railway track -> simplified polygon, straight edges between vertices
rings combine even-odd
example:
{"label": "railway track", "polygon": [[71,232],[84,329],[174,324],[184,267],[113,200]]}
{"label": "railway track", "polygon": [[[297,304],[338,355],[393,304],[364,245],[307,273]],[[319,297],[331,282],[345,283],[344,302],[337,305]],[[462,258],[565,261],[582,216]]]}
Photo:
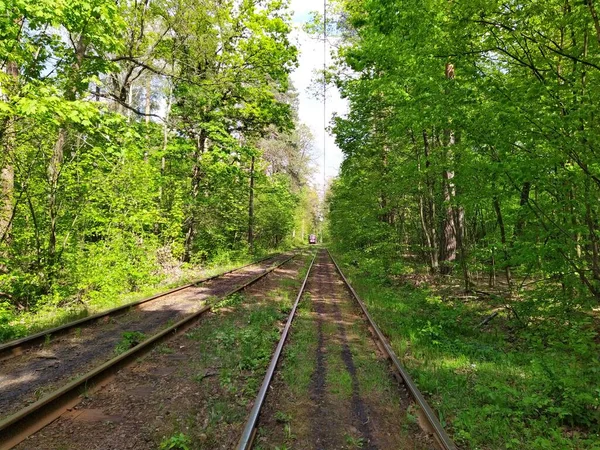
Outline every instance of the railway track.
{"label": "railway track", "polygon": [[[446,450],[456,450],[456,446],[447,434],[433,411],[395,354],[387,340],[370,315],[363,301],[352,287],[327,249],[326,256],[333,264],[346,289],[359,306],[361,311],[375,342],[390,363],[393,374],[409,393],[413,404],[417,406],[421,427],[438,449]],[[266,399],[269,393],[273,391],[271,386],[281,359],[283,350],[291,330],[294,319],[310,278],[315,276],[313,269],[315,265],[313,258],[307,273],[288,318],[262,384],[237,445],[237,450],[248,450],[252,448],[256,437]],[[359,428],[362,428],[363,437],[359,438],[360,447],[373,448],[381,448],[371,442],[369,426],[369,417],[364,417],[364,405],[362,405],[360,396],[354,393],[352,401],[353,408],[359,417]],[[352,361],[352,354],[346,342],[345,350],[346,354],[345,362],[350,371],[356,370]],[[323,355],[318,348],[315,372],[323,369]],[[342,339],[346,340],[343,322],[339,320],[338,327],[342,334]],[[331,448],[321,442],[310,444],[315,448]],[[319,421],[319,411],[314,412],[314,408],[311,420]],[[330,420],[330,426],[335,420],[330,417],[320,418]],[[319,324],[319,333],[322,334],[322,324]],[[302,448],[308,444],[298,444]],[[322,259],[326,254],[320,254]],[[325,415],[330,416],[330,411]]]}
{"label": "railway track", "polygon": [[[87,364],[65,364],[71,371],[60,376],[60,385],[30,404],[8,414],[0,414],[0,450],[11,448],[48,424],[79,402],[82,394],[86,395],[108,383],[117,371],[127,366],[165,340],[190,328],[206,313],[212,309],[212,298],[223,298],[238,292],[255,283],[296,256],[296,254],[270,257],[145,299],[10,343],[0,346],[5,361],[0,372],[16,379],[21,372],[27,373],[20,385],[8,379],[0,393],[0,407],[17,387],[22,386],[26,393],[32,389],[31,375],[51,373],[57,366],[57,353],[66,363],[68,354],[78,348],[81,352],[73,359]],[[150,324],[144,329],[151,330],[150,336],[117,357],[112,352],[122,330],[143,328],[140,324]],[[34,368],[40,358],[32,357],[42,345],[41,351],[56,355],[44,355],[41,362],[50,361],[50,365]],[[83,328],[89,335],[83,344],[71,345],[70,340],[77,339]],[[49,340],[48,336],[61,336],[68,344],[60,340],[47,348]],[[89,346],[103,350],[87,354],[84,350]],[[34,386],[40,385],[39,379],[54,379],[40,375]],[[65,384],[65,376],[78,376]],[[191,308],[181,308],[172,306],[182,303]],[[25,366],[19,371],[13,369],[23,362]],[[134,325],[123,318],[134,318]]]}

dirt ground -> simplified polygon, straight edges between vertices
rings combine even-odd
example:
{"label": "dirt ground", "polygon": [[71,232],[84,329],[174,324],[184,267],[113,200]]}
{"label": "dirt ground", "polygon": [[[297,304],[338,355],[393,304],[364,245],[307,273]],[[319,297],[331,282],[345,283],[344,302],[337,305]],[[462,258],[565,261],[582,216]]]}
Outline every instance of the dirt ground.
{"label": "dirt ground", "polygon": [[320,251],[308,281],[307,292],[303,300],[260,419],[259,433],[255,443],[255,449],[350,449],[354,448],[375,449],[426,449],[434,447],[417,425],[407,394],[394,380],[388,365],[371,337],[365,322],[326,251]]}
{"label": "dirt ground", "polygon": [[183,442],[191,449],[229,449],[235,447],[253,399],[257,392],[293,300],[299,287],[301,272],[308,260],[306,255],[292,260],[243,292],[243,296],[237,294],[222,302],[215,312],[205,315],[194,328],[158,347],[147,356],[133,365],[119,372],[111,383],[85,400],[72,410],[19,445],[17,449],[65,450],[70,449],[101,450],[120,449],[155,449],[174,442]]}
{"label": "dirt ground", "polygon": [[23,354],[2,362],[0,366],[0,418],[5,417],[34,402],[66,382],[115,356],[115,347],[121,341],[123,333],[136,331],[148,336],[198,310],[204,305],[207,299],[221,296],[235,287],[259,274],[277,262],[289,257],[288,254],[267,260],[197,286],[173,293],[142,305],[136,309],[116,317],[107,317],[102,320],[76,330],[71,334],[59,337],[39,347],[33,348]]}

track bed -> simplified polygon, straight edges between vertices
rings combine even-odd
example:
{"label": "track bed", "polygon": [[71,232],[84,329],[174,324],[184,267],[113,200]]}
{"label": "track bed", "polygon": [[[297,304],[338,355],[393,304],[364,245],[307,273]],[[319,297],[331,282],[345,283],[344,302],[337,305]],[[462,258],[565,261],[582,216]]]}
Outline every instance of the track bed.
{"label": "track bed", "polygon": [[432,443],[420,429],[411,410],[410,398],[392,376],[388,364],[369,333],[365,320],[326,251],[320,251],[308,279],[307,287],[275,377],[260,416],[259,430],[253,448],[258,449],[292,448],[297,449],[424,449],[433,447]]}

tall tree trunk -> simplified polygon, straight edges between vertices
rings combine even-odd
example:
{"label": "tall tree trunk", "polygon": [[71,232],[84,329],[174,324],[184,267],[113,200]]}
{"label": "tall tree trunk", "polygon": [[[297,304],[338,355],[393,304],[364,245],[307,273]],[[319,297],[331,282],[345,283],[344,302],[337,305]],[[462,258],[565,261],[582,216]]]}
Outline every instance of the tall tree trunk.
{"label": "tall tree trunk", "polygon": [[[16,207],[14,200],[14,185],[15,173],[12,159],[16,148],[16,134],[14,117],[10,116],[5,121],[0,132],[0,145],[2,145],[2,155],[0,159],[0,265],[0,272],[4,272],[6,269],[5,259],[8,254],[1,249],[5,245],[9,246],[12,226],[12,222]],[[19,80],[19,65],[10,59],[6,61],[6,67],[5,71],[8,76],[7,85],[2,90],[7,97],[7,101],[11,96],[11,92],[16,92]],[[20,28],[23,24],[24,17],[19,17],[15,22]]]}
{"label": "tall tree trunk", "polygon": [[516,224],[515,225],[514,238],[517,238],[521,236],[525,223],[525,217],[526,209],[528,206],[531,188],[531,182],[525,182],[522,187],[520,199],[520,207]]}
{"label": "tall tree trunk", "polygon": [[[8,117],[3,125],[1,132],[0,141],[2,145],[2,158],[0,161],[0,193],[1,197],[0,214],[0,245],[7,243],[10,239],[11,226],[14,212],[14,167],[11,159],[13,158],[16,145],[16,139],[14,121],[14,117]],[[6,67],[6,72],[15,84],[17,84],[19,72],[18,65],[12,61],[8,61]],[[4,261],[0,261],[0,270],[5,270],[5,265]],[[1,252],[0,258],[4,259],[7,255]]]}
{"label": "tall tree trunk", "polygon": [[456,260],[457,238],[457,233],[455,225],[454,210],[452,205],[452,201],[454,194],[454,185],[452,181],[455,173],[449,170],[443,170],[443,176],[442,185],[445,214],[443,219],[442,230],[440,237],[440,254],[439,258],[440,266],[440,274],[445,275],[451,274],[452,268],[452,263]]}
{"label": "tall tree trunk", "polygon": [[387,193],[385,189],[385,182],[387,178],[388,170],[388,154],[389,150],[386,145],[383,145],[381,156],[381,161],[382,165],[381,172],[383,182],[381,191],[380,192],[380,208],[381,212],[379,216],[380,221],[387,224],[392,224],[392,216],[389,210],[389,205]]}
{"label": "tall tree trunk", "polygon": [[251,159],[250,176],[249,196],[248,213],[248,245],[250,253],[253,253],[254,249],[254,195],[255,173],[255,158],[253,155]]}
{"label": "tall tree trunk", "polygon": [[[433,200],[433,189],[429,172],[429,168],[431,164],[429,157],[429,141],[427,131],[423,129],[425,168],[425,191],[419,185],[419,205],[420,225],[423,233],[425,250],[427,256],[430,270],[431,273],[436,273],[438,269],[437,239],[435,230]],[[419,150],[414,134],[411,133],[417,156],[418,172],[422,172],[421,160]]]}
{"label": "tall tree trunk", "polygon": [[585,220],[588,230],[589,236],[590,260],[591,258],[592,275],[595,281],[600,281],[600,248],[598,240],[598,231],[597,220],[594,219],[595,215],[592,210],[592,206],[590,200],[590,182],[588,178],[585,179],[585,190],[586,198],[585,202],[586,206]]}
{"label": "tall tree trunk", "polygon": [[[453,190],[452,194],[454,227],[456,232],[457,249],[463,275],[464,288],[467,293],[471,288],[471,279],[468,265],[467,246],[466,240],[467,236],[465,222],[465,212],[463,207],[456,202],[456,189],[452,181]],[[453,146],[456,144],[456,139],[454,134],[451,130],[450,141],[450,145]],[[454,156],[456,166],[460,166],[459,160],[460,154],[456,153]]]}
{"label": "tall tree trunk", "polygon": [[[442,173],[442,192],[445,210],[442,225],[442,231],[440,235],[440,272],[444,275],[450,274],[452,270],[452,263],[456,260],[457,238],[457,234],[455,212],[453,206],[453,199],[455,195],[455,187],[453,182],[454,172],[449,168],[451,157],[450,153],[451,149],[454,144],[454,134],[449,128],[444,134],[446,135],[444,164],[447,166]],[[454,79],[454,66],[448,62],[445,67],[445,75],[448,80]]]}

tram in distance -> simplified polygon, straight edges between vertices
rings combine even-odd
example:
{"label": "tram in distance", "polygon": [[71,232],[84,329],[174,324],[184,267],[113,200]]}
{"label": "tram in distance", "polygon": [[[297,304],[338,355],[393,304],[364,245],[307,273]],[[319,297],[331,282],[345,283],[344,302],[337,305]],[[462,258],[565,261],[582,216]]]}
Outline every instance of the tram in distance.
{"label": "tram in distance", "polygon": [[309,244],[316,244],[317,242],[317,238],[315,234],[310,234],[309,237]]}

